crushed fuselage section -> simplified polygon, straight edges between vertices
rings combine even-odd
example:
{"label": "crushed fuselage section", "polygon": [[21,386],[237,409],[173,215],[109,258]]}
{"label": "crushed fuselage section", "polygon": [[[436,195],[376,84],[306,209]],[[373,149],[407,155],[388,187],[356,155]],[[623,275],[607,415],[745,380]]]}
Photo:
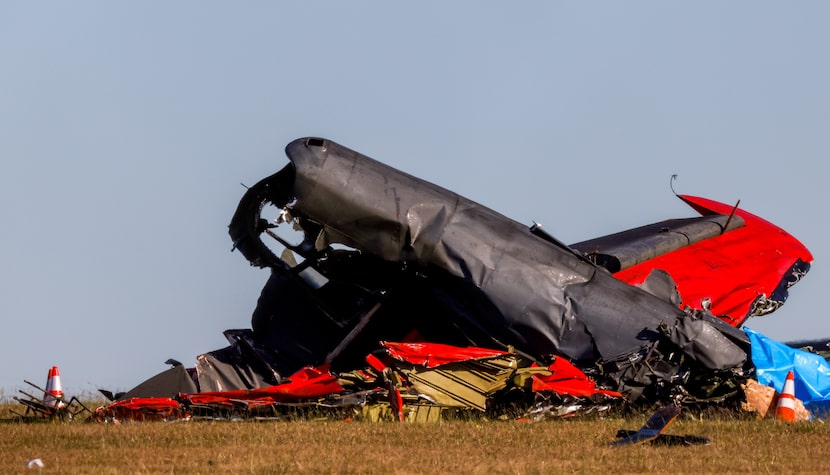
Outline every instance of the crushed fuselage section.
{"label": "crushed fuselage section", "polygon": [[[540,362],[553,355],[566,357],[604,383],[639,397],[647,388],[695,379],[695,370],[742,373],[746,362],[745,339],[722,337],[719,321],[681,310],[672,299],[621,281],[582,253],[536,234],[525,226],[475,202],[324,139],[298,139],[285,148],[291,164],[248,189],[229,226],[234,245],[254,265],[272,269],[253,316],[253,338],[272,353],[277,372],[287,375],[305,365],[330,363],[335,370],[353,367],[382,340],[419,341],[511,349]],[[291,226],[303,234],[295,245],[280,237],[278,226]],[[696,227],[741,226],[741,220],[725,223],[718,217],[707,219]],[[264,220],[261,211],[271,205],[279,211],[274,221]],[[270,235],[278,245],[274,250],[262,237]],[[682,230],[695,223],[678,223]]]}

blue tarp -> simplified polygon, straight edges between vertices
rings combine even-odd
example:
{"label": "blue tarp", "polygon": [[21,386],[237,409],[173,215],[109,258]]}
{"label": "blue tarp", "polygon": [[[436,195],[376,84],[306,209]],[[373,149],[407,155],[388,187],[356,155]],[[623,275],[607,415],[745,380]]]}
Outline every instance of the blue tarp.
{"label": "blue tarp", "polygon": [[778,393],[782,391],[787,374],[791,369],[794,373],[795,385],[795,397],[804,402],[806,408],[816,417],[830,417],[830,363],[819,355],[790,347],[782,343],[773,340],[748,328],[743,328],[751,340],[751,356],[759,383],[773,387]]}

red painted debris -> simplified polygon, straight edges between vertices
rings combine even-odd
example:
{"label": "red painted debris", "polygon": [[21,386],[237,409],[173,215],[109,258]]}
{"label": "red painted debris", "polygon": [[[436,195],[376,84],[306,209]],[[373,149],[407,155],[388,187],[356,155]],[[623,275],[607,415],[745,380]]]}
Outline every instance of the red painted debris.
{"label": "red painted debris", "polygon": [[[799,259],[805,263],[811,263],[814,257],[805,246],[794,237],[779,227],[757,216],[738,208],[733,213],[744,220],[744,226],[715,237],[698,242],[623,270],[614,274],[618,279],[633,285],[642,284],[654,268],[664,270],[671,275],[683,300],[681,307],[687,305],[696,309],[702,309],[704,299],[709,299],[711,312],[733,326],[739,326],[748,317],[753,303],[762,294],[769,298]],[[735,206],[704,198],[685,195],[678,195],[681,199],[703,216],[715,214],[730,215]],[[736,281],[742,285],[735,287]]]}
{"label": "red painted debris", "polygon": [[[615,397],[622,397],[622,394],[614,391],[597,389],[595,383],[590,379],[585,374],[564,358],[556,358],[552,364],[547,368],[553,373],[548,376],[533,374],[532,392],[548,391],[552,391],[559,394],[581,397],[586,397],[598,394]],[[531,366],[539,366],[535,364]]]}
{"label": "red painted debris", "polygon": [[331,373],[327,364],[319,367],[305,367],[294,374],[284,383],[273,386],[248,390],[239,390],[215,392],[206,392],[191,394],[181,394],[179,398],[192,404],[204,404],[237,405],[244,402],[248,407],[253,407],[294,400],[319,397],[342,392],[343,388],[337,381],[336,376]]}
{"label": "red painted debris", "polygon": [[431,368],[454,362],[499,356],[509,354],[504,351],[473,347],[462,348],[443,344],[431,343],[403,343],[381,342],[382,346],[387,349],[387,353],[395,359],[412,364],[423,365],[427,368]]}
{"label": "red painted debris", "polygon": [[125,421],[141,421],[164,420],[187,418],[187,414],[179,401],[169,398],[133,398],[114,402],[107,406],[101,407],[96,410],[95,417],[99,422],[110,421],[114,422]]}

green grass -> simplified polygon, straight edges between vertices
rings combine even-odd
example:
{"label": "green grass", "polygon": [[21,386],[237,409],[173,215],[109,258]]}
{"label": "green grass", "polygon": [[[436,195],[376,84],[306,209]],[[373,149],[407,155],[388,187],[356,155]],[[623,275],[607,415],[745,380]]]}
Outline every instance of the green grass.
{"label": "green grass", "polygon": [[695,434],[712,438],[712,445],[681,447],[640,446],[609,448],[618,428],[637,429],[645,420],[646,416],[629,418],[567,419],[531,423],[508,421],[458,421],[412,424],[324,421],[266,422],[201,422],[106,424],[64,423],[10,423],[0,425],[0,473],[20,472],[28,460],[38,457],[44,461],[43,473],[481,473],[793,473],[826,473],[825,447],[830,439],[830,425],[820,422],[786,424],[768,420],[737,420],[681,416],[667,431],[676,434]]}

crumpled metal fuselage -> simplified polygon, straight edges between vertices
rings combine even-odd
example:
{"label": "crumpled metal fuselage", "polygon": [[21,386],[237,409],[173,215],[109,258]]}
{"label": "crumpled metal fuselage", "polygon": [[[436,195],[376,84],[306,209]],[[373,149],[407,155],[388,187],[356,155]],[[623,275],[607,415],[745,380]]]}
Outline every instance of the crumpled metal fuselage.
{"label": "crumpled metal fuselage", "polygon": [[[627,284],[555,239],[543,239],[521,224],[475,202],[324,139],[306,138],[293,141],[285,149],[291,164],[250,188],[243,198],[229,227],[235,245],[253,265],[271,268],[273,273],[261,296],[252,321],[254,338],[272,353],[272,366],[284,374],[306,364],[353,365],[377,346],[379,340],[424,339],[441,343],[513,348],[539,360],[551,355],[564,356],[585,368],[597,367],[625,387],[678,377],[680,364],[670,350],[655,351],[669,341],[694,364],[717,371],[739,368],[746,362],[745,341],[714,318],[699,318],[681,310],[670,294],[657,295]],[[260,238],[265,233],[276,235],[272,224],[261,219],[260,210],[267,205],[274,205],[305,233],[302,244],[285,246],[303,261],[295,265],[292,258],[278,257]],[[645,373],[631,365],[660,357],[672,368]]]}

